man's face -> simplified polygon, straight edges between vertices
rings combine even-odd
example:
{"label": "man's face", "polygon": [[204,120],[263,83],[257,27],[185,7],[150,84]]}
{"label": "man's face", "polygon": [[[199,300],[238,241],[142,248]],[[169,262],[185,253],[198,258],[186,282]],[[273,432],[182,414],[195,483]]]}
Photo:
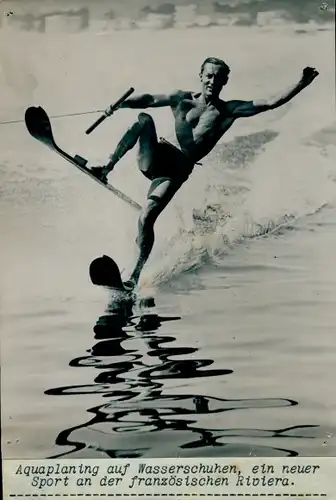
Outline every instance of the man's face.
{"label": "man's face", "polygon": [[202,87],[203,93],[206,97],[213,98],[218,97],[223,87],[226,82],[226,78],[223,74],[221,67],[217,64],[210,63],[206,63],[201,76]]}

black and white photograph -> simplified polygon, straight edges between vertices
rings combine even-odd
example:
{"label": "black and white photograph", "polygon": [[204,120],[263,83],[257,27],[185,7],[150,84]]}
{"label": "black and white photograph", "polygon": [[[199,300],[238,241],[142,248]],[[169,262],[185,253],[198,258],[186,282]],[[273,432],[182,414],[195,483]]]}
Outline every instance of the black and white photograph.
{"label": "black and white photograph", "polygon": [[4,0],[0,1],[0,269],[2,458],[19,460],[112,459],[189,459],[329,457],[336,456],[334,371],[336,364],[336,160],[335,75],[335,3],[321,0]]}

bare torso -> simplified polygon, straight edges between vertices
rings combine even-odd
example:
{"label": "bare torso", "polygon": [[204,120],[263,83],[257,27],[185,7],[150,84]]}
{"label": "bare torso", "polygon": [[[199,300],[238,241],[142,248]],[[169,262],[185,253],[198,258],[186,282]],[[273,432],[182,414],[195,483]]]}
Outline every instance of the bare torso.
{"label": "bare torso", "polygon": [[233,124],[234,120],[230,112],[230,104],[218,99],[216,103],[206,104],[202,98],[201,94],[194,94],[190,92],[180,92],[176,96],[171,107],[175,120],[175,131],[178,142],[182,151],[190,157],[195,162],[199,161],[211,151],[222,136]]}

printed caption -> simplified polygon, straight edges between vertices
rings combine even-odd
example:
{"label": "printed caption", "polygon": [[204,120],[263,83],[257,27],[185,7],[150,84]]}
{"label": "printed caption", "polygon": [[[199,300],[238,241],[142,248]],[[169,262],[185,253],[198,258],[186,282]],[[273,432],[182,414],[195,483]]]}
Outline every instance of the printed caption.
{"label": "printed caption", "polygon": [[332,498],[330,491],[335,491],[335,471],[336,459],[311,458],[279,459],[236,458],[232,459],[185,459],[111,460],[107,459],[93,460],[51,460],[27,461],[7,460],[3,462],[5,498],[10,499],[18,498],[87,497],[197,497],[266,497]]}

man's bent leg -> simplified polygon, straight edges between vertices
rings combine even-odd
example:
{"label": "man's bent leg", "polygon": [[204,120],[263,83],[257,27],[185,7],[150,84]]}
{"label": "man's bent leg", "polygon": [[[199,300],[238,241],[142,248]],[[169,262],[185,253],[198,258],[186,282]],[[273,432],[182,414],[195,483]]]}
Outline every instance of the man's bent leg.
{"label": "man's bent leg", "polygon": [[[118,144],[114,153],[110,156],[110,160],[105,167],[92,167],[91,172],[104,182],[107,182],[107,175],[111,172],[118,161],[130,150],[135,146],[140,138],[139,144],[142,144],[141,152],[141,156],[149,166],[151,164],[154,152],[157,145],[157,136],[154,122],[151,116],[145,113],[140,113],[137,120],[126,132]],[[146,148],[143,148],[143,144],[145,144]]]}
{"label": "man's bent leg", "polygon": [[139,248],[139,256],[132,273],[129,280],[136,284],[137,284],[142,270],[149,257],[154,244],[155,237],[154,234],[154,225],[157,218],[170,201],[181,186],[182,183],[172,179],[164,178],[159,178],[153,180],[147,195],[147,204],[144,208],[139,218],[138,227],[138,235],[136,241]]}

